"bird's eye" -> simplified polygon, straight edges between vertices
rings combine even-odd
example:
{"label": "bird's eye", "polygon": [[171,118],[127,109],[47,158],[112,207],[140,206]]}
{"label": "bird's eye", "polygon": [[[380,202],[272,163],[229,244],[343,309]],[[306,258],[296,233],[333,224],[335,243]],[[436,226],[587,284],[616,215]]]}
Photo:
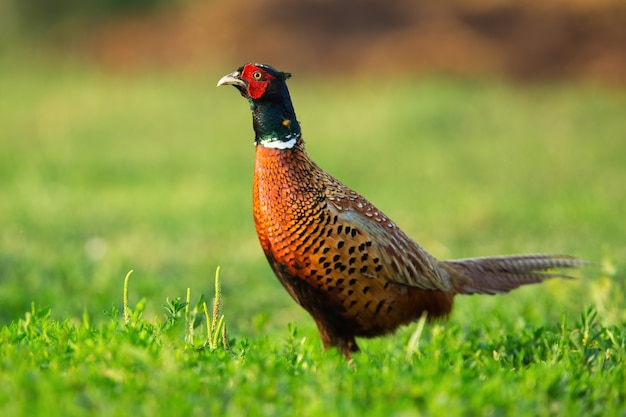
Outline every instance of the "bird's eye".
{"label": "bird's eye", "polygon": [[252,73],[252,78],[255,80],[260,80],[262,77],[262,73],[260,71],[256,71]]}

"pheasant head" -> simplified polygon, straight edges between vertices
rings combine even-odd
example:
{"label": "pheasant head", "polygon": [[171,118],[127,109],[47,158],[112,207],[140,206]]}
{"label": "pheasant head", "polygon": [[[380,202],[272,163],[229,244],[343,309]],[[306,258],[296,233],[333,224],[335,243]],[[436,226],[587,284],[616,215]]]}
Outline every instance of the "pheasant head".
{"label": "pheasant head", "polygon": [[242,96],[249,101],[253,117],[253,125],[255,133],[255,144],[280,149],[288,149],[293,147],[301,134],[300,127],[296,117],[287,86],[286,81],[292,74],[281,72],[268,65],[248,63],[219,80],[217,85],[231,85],[238,89]]}

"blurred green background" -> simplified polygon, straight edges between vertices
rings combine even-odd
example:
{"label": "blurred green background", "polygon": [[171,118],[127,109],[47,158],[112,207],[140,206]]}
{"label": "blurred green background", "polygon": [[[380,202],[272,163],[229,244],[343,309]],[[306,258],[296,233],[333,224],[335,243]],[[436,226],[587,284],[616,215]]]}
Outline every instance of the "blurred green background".
{"label": "blurred green background", "polygon": [[282,328],[291,320],[314,327],[277,283],[258,245],[251,216],[251,179],[254,154],[248,106],[233,89],[215,89],[217,79],[247,61],[262,61],[294,73],[290,88],[311,156],[323,167],[369,199],[437,257],[460,257],[539,251],[568,253],[603,263],[602,269],[585,268],[576,282],[558,281],[503,297],[463,298],[452,320],[514,320],[517,314],[535,321],[557,320],[564,311],[577,316],[584,305],[595,304],[606,319],[623,320],[626,192],[626,36],[624,3],[613,0],[508,3],[461,0],[441,4],[303,1],[101,0],[97,1],[3,0],[0,6],[0,323],[22,316],[32,302],[52,306],[54,317],[78,316],[85,309],[96,318],[113,304],[120,305],[123,277],[134,268],[130,298],[148,297],[150,314],[161,314],[162,300],[186,294],[211,294],[215,267],[221,264],[225,314],[234,336]]}

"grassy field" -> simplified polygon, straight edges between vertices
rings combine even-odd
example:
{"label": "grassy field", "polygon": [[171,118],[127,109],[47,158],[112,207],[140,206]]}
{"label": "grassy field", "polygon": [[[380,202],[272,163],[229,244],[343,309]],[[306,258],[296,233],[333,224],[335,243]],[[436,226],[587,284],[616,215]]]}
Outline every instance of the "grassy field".
{"label": "grassy field", "polygon": [[[569,253],[601,264],[576,272],[577,281],[556,280],[500,297],[460,297],[449,321],[425,327],[416,345],[409,342],[417,327],[404,328],[392,337],[360,342],[364,352],[355,358],[355,371],[334,352],[323,354],[314,325],[278,285],[258,245],[251,217],[252,131],[248,106],[233,89],[213,87],[218,78],[234,68],[220,68],[215,73],[110,75],[76,65],[0,61],[0,415],[22,416],[139,415],[424,415],[626,415],[626,291],[623,272],[626,262],[626,92],[588,85],[511,86],[497,81],[458,81],[442,79],[295,79],[289,84],[310,154],[320,165],[362,193],[433,254],[442,258],[539,251]],[[193,346],[186,341],[187,328],[184,317],[161,307],[190,291],[194,306],[202,293],[211,301],[216,266],[221,265],[222,304],[231,350],[202,348],[204,327],[196,328]],[[125,324],[121,314],[123,277],[133,268],[129,299],[135,313],[131,324]]]}

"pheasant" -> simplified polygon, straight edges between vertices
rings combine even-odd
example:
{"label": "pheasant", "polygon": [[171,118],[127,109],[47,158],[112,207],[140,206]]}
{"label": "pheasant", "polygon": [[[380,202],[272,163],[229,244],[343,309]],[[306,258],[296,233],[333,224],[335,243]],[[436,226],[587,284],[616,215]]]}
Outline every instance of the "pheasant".
{"label": "pheasant", "polygon": [[259,241],[273,271],[286,290],[313,318],[319,331],[324,348],[337,347],[349,361],[352,353],[360,351],[355,337],[371,338],[388,334],[426,314],[428,319],[445,318],[451,311],[455,294],[490,294],[505,293],[526,284],[539,283],[549,278],[566,276],[550,269],[579,267],[584,262],[570,256],[547,254],[530,254],[447,260],[437,260],[403,232],[398,226],[366,199],[323,170],[307,155],[286,82],[291,74],[278,71],[269,65],[249,63],[220,79],[217,85],[233,85],[249,102],[252,113],[256,150],[253,185],[253,214]]}

